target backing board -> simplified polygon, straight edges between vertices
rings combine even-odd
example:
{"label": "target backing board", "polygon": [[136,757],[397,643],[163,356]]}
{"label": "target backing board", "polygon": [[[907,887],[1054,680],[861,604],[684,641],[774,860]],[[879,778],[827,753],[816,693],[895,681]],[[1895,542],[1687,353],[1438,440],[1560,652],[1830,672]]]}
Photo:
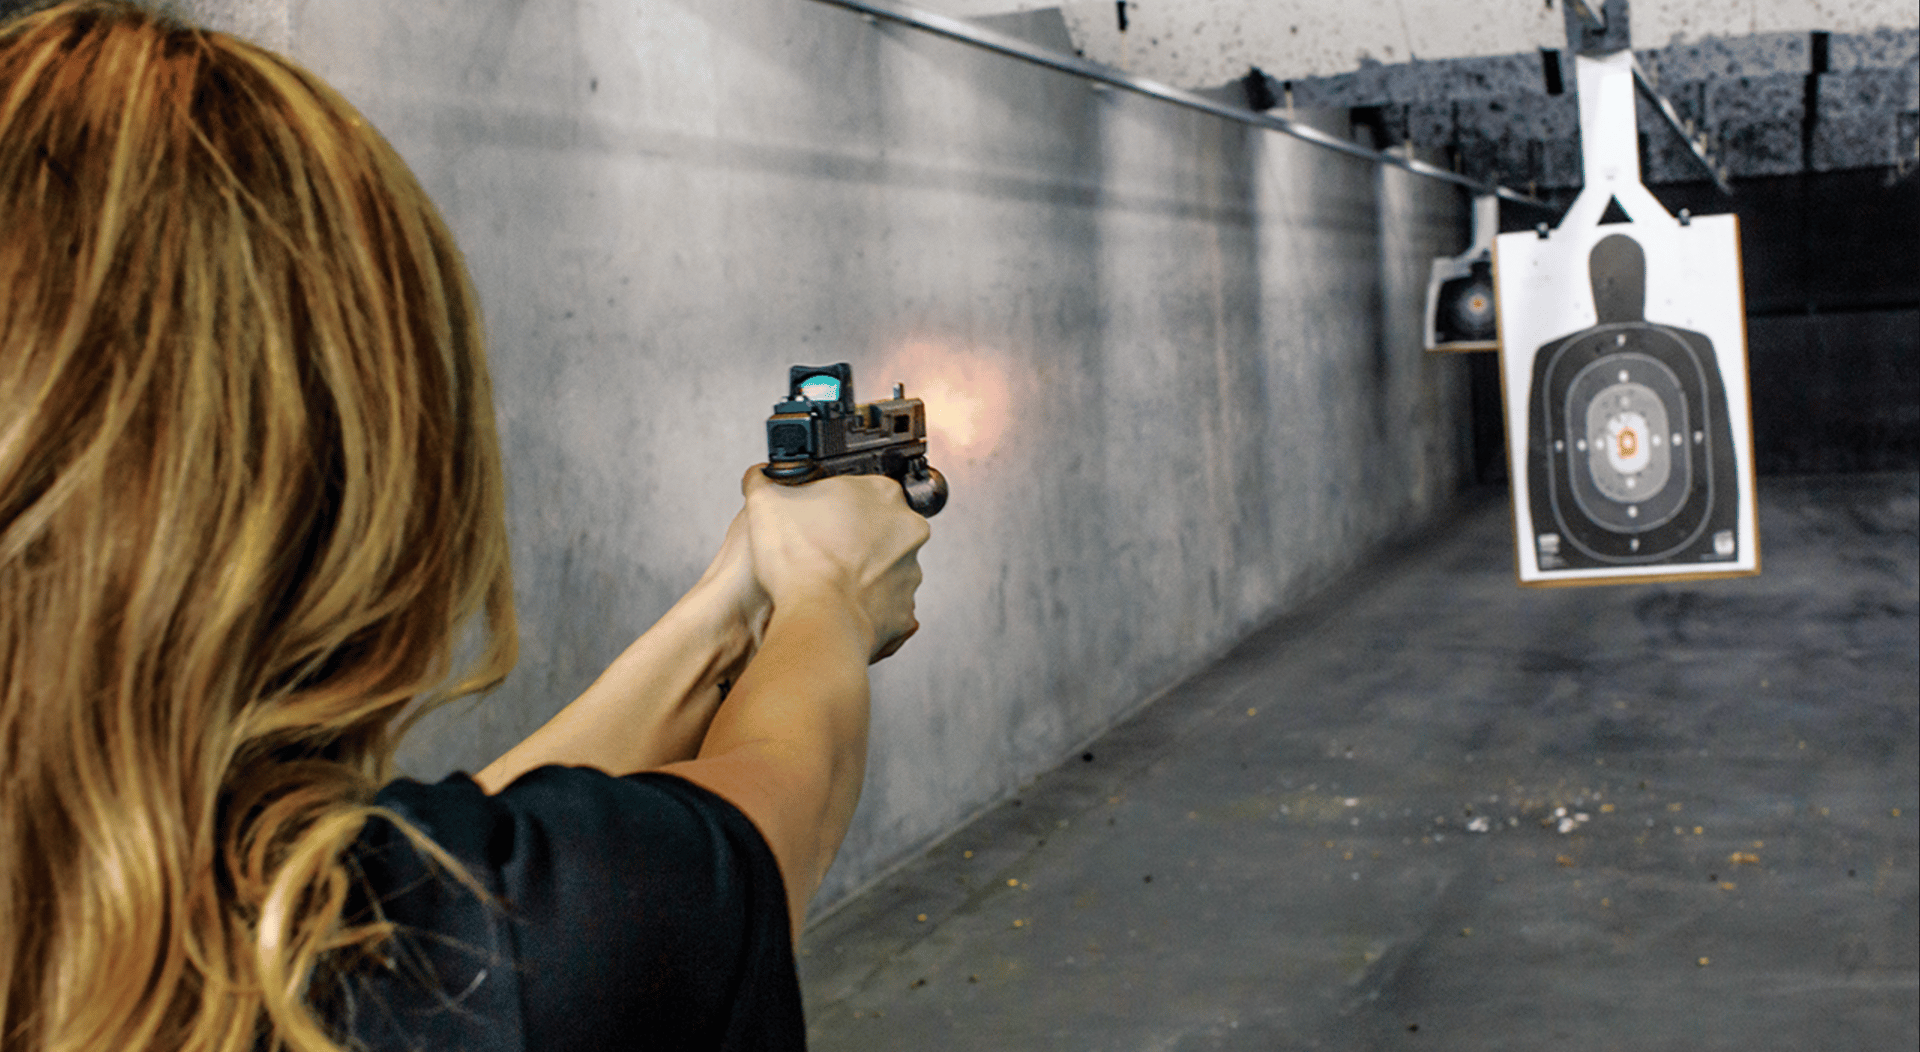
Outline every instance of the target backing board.
{"label": "target backing board", "polygon": [[1528,585],[1620,583],[1750,574],[1760,570],[1737,222],[1731,214],[1676,222],[1662,211],[1630,223],[1568,222],[1548,235],[1513,233],[1495,239],[1495,275],[1502,376],[1519,580]]}

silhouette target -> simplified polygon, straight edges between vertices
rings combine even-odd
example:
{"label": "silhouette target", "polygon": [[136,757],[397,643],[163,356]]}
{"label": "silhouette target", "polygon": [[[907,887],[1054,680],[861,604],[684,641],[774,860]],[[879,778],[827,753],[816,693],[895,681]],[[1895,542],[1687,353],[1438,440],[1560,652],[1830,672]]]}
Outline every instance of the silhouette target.
{"label": "silhouette target", "polygon": [[1738,488],[1725,391],[1712,342],[1703,334],[1645,321],[1646,256],[1638,242],[1622,233],[1601,239],[1588,258],[1597,321],[1593,327],[1545,342],[1535,354],[1530,395],[1528,446],[1529,494],[1539,566],[1543,570],[1670,563],[1725,562],[1738,558]]}
{"label": "silhouette target", "polygon": [[1490,260],[1478,260],[1471,264],[1468,275],[1445,281],[1440,287],[1435,318],[1436,341],[1442,343],[1493,340],[1496,335],[1495,300]]}

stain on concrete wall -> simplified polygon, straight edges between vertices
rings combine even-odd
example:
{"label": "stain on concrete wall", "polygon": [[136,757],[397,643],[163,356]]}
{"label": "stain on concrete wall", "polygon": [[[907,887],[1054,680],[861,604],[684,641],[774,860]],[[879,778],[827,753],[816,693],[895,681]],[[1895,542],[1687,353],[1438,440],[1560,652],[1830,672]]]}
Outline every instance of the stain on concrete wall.
{"label": "stain on concrete wall", "polygon": [[813,4],[678,0],[642,4],[541,0],[396,5],[373,0],[292,0],[292,50],[361,106],[409,160],[456,230],[487,307],[524,647],[520,668],[497,694],[423,724],[401,759],[420,778],[481,766],[572,698],[699,575],[737,505],[740,472],[764,455],[763,421],[793,362],[852,361],[864,395],[897,380],[929,401],[934,459],[954,490],[924,554],[919,637],[876,671],[869,785],[851,835],[819,901],[828,904],[1018,785],[1444,504],[1459,479],[1467,431],[1462,363],[1423,355],[1418,325],[1428,259],[1463,245],[1465,207],[1456,190],[1307,146]]}

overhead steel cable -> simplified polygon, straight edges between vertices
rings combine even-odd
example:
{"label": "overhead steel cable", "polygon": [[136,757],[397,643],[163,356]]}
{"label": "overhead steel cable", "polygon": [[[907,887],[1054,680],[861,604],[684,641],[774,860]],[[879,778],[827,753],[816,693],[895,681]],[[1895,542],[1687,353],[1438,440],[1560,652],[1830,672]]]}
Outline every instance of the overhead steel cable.
{"label": "overhead steel cable", "polygon": [[816,0],[990,51],[1229,120],[1275,131],[1340,153],[1466,187],[1477,194],[1489,194],[1517,203],[1546,207],[1546,203],[1527,194],[1495,184],[1486,183],[1409,156],[1370,149],[1295,120],[1242,107],[1231,106],[1195,93],[1139,77],[1080,57],[1061,54],[962,20],[880,0]]}

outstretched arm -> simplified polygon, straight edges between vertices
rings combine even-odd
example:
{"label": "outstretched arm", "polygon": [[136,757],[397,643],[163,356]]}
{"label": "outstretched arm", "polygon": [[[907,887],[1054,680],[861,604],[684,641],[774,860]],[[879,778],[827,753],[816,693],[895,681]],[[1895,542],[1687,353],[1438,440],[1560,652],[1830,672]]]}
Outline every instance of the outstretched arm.
{"label": "outstretched arm", "polygon": [[720,551],[699,582],[652,627],[623,652],[587,690],[535,732],[480,771],[474,778],[486,793],[495,793],[529,770],[548,764],[592,767],[619,776],[695,757],[721,700],[722,684],[738,679],[766,630],[772,602],[753,574],[745,511],[732,522]]}
{"label": "outstretched arm", "polygon": [[754,822],[779,862],[789,902],[792,935],[798,941],[807,905],[830,866],[851,822],[864,779],[869,714],[868,665],[894,653],[919,627],[912,610],[921,575],[916,553],[929,537],[927,521],[908,508],[897,482],[881,476],[830,478],[796,488],[778,487],[751,471],[745,482],[755,573],[774,602],[764,642],[713,721],[697,758],[663,768],[727,798]]}
{"label": "outstretched arm", "polygon": [[[497,792],[525,772],[546,763],[593,767],[618,775],[657,769],[685,778],[729,800],[755,824],[778,862],[787,893],[793,938],[798,939],[808,903],[824,877],[850,825],[864,779],[869,713],[868,665],[893,654],[917,629],[913,598],[922,577],[916,554],[930,535],[926,520],[908,509],[897,482],[879,475],[830,478],[795,488],[776,486],[751,469],[743,482],[748,506],[731,526],[721,552],[700,582],[578,699],[475,777],[485,792]],[[719,683],[738,677],[723,704]]]}

